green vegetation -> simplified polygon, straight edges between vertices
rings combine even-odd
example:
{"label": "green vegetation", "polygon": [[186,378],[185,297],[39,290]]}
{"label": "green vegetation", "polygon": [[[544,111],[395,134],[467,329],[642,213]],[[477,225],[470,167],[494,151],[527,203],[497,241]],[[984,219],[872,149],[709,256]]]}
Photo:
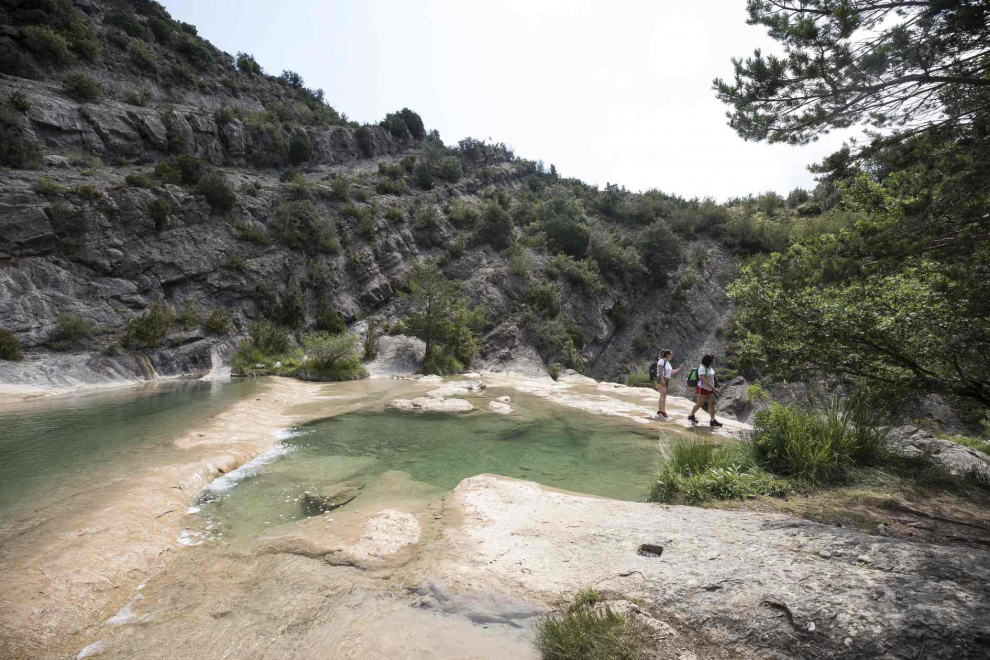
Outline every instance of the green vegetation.
{"label": "green vegetation", "polygon": [[[803,144],[833,130],[864,122],[876,130],[861,142],[845,147],[813,167],[822,182],[795,211],[822,212],[840,203],[855,214],[851,220],[826,227],[821,235],[796,236],[796,244],[774,246],[780,253],[749,265],[729,292],[739,311],[740,352],[770,377],[839,375],[865,386],[891,387],[905,395],[940,394],[983,407],[990,405],[990,308],[985,291],[990,272],[990,199],[983,189],[990,163],[985,107],[986,62],[968,54],[987,50],[988,6],[971,6],[854,2],[835,13],[826,0],[813,0],[792,8],[769,3],[749,3],[750,23],[762,25],[787,49],[785,58],[761,55],[734,61],[735,82],[714,81],[717,96],[731,108],[731,124],[744,139]],[[764,199],[760,213],[776,212],[781,199]],[[792,202],[797,204],[805,195],[795,193]],[[919,60],[917,52],[932,54]]]}
{"label": "green vegetation", "polygon": [[604,280],[601,276],[597,262],[590,258],[578,261],[571,257],[564,254],[558,254],[546,265],[546,275],[552,279],[557,279],[563,275],[571,282],[580,285],[589,294],[593,295],[603,292],[606,288]]}
{"label": "green vegetation", "polygon": [[355,138],[359,148],[364,156],[368,157],[372,156],[374,151],[372,138],[370,130],[365,126],[360,126],[355,132]]}
{"label": "green vegetation", "polygon": [[312,156],[313,152],[313,146],[307,133],[302,130],[296,130],[289,143],[289,147],[288,154],[290,163],[295,166],[308,162]]}
{"label": "green vegetation", "polygon": [[81,184],[72,189],[71,193],[87,200],[97,200],[103,198],[103,193],[93,185]]}
{"label": "green vegetation", "polygon": [[235,61],[235,65],[240,72],[250,75],[261,75],[263,71],[260,65],[255,59],[254,56],[243,52],[238,52]]}
{"label": "green vegetation", "polygon": [[146,43],[141,41],[132,41],[128,47],[128,53],[133,63],[143,72],[157,72],[158,68],[158,58],[152,47]]}
{"label": "green vegetation", "polygon": [[413,267],[408,297],[412,311],[403,323],[405,333],[422,339],[426,343],[422,373],[444,374],[459,373],[469,367],[480,348],[480,332],[485,323],[486,309],[482,306],[471,308],[467,299],[461,296],[462,287],[460,282],[446,280],[436,263],[420,262]]}
{"label": "green vegetation", "polygon": [[215,212],[226,213],[233,209],[236,202],[236,195],[231,184],[220,170],[210,170],[199,178],[196,189],[199,194],[203,194],[211,208]]}
{"label": "green vegetation", "polygon": [[207,318],[205,325],[206,330],[212,334],[223,336],[229,334],[231,323],[231,317],[230,312],[226,309],[221,307],[213,310]]}
{"label": "green vegetation", "polygon": [[22,33],[25,46],[40,60],[56,65],[67,65],[76,59],[70,51],[68,40],[49,26],[38,25],[24,27]]}
{"label": "green vegetation", "polygon": [[189,331],[200,326],[202,322],[202,316],[199,312],[194,302],[190,300],[186,300],[181,311],[174,316],[173,322],[184,330]]}
{"label": "green vegetation", "polygon": [[285,293],[282,297],[277,312],[277,321],[280,327],[297,330],[306,326],[306,313],[307,307],[305,294],[302,289],[297,278],[291,277]]}
{"label": "green vegetation", "polygon": [[67,191],[63,186],[57,184],[51,177],[43,176],[32,186],[32,191],[39,195],[48,196],[63,194]]}
{"label": "green vegetation", "polygon": [[95,102],[100,100],[103,96],[104,90],[101,84],[97,81],[83,73],[79,72],[74,72],[63,77],[62,82],[62,86],[67,95],[79,102]]}
{"label": "green vegetation", "polygon": [[155,167],[155,176],[165,183],[188,186],[197,184],[207,168],[205,163],[195,156],[184,154],[159,161]]}
{"label": "green vegetation", "polygon": [[341,248],[334,225],[329,219],[322,217],[313,203],[307,200],[282,203],[279,207],[271,223],[277,240],[291,248],[314,252],[337,253]]}
{"label": "green vegetation", "polygon": [[16,90],[9,95],[8,100],[10,104],[17,110],[21,112],[26,112],[31,108],[31,103],[25,94],[19,90]]}
{"label": "green vegetation", "polygon": [[22,361],[23,355],[18,340],[11,332],[3,328],[0,328],[0,360],[13,361]]}
{"label": "green vegetation", "polygon": [[559,603],[552,611],[537,620],[535,645],[543,660],[637,660],[648,657],[651,639],[648,627],[635,619],[618,614],[607,605],[604,595],[591,588],[581,589],[571,604]]}
{"label": "green vegetation", "polygon": [[48,344],[55,351],[65,351],[77,347],[81,341],[90,337],[98,331],[94,325],[77,316],[70,314],[64,314],[59,316],[56,327],[49,336]]}
{"label": "green vegetation", "polygon": [[308,359],[292,374],[299,378],[323,382],[363,379],[367,374],[359,360],[361,354],[358,337],[352,333],[332,334],[323,330],[305,334],[303,343]]}
{"label": "green vegetation", "polygon": [[319,302],[316,321],[316,327],[318,330],[325,331],[331,334],[340,334],[347,331],[347,323],[343,316],[332,304],[331,300],[328,296],[324,296]]}
{"label": "green vegetation", "polygon": [[140,174],[129,174],[125,176],[125,182],[127,186],[132,187],[149,189],[154,187],[154,183],[148,176]]}
{"label": "green vegetation", "polygon": [[[269,373],[288,373],[299,365],[302,352],[299,348],[294,346],[288,330],[284,328],[279,328],[267,320],[260,320],[251,324],[248,329],[248,337],[241,340],[231,359],[232,372],[241,375],[259,375]],[[275,363],[282,363],[279,368],[274,367]]]}
{"label": "green vegetation", "polygon": [[367,328],[365,333],[364,342],[363,358],[366,360],[373,360],[378,356],[380,340],[382,335],[382,322],[377,318],[372,317],[367,320]]}
{"label": "green vegetation", "polygon": [[420,116],[409,108],[405,108],[399,112],[389,114],[380,122],[380,126],[386,129],[395,137],[399,139],[403,139],[410,136],[418,140],[423,140],[426,136],[424,124]]}
{"label": "green vegetation", "polygon": [[156,302],[151,304],[146,312],[140,316],[128,318],[120,344],[127,348],[146,347],[155,348],[161,345],[167,337],[169,329],[173,321],[174,313],[168,306]]}
{"label": "green vegetation", "polygon": [[482,210],[481,217],[474,239],[480,244],[487,244],[498,251],[504,250],[512,244],[514,237],[512,216],[496,202],[488,202]]}
{"label": "green vegetation", "polygon": [[110,26],[117,27],[128,35],[135,38],[142,39],[147,36],[144,27],[132,15],[125,11],[120,9],[116,9],[109,12],[106,17],[104,23]]}
{"label": "green vegetation", "polygon": [[38,143],[24,136],[19,126],[12,116],[7,105],[3,103],[0,107],[0,165],[20,169],[39,169],[42,164],[42,152]]}
{"label": "green vegetation", "polygon": [[168,199],[163,196],[159,195],[152,200],[149,205],[149,214],[153,220],[157,231],[162,231],[168,226],[168,216],[171,210],[172,206]]}

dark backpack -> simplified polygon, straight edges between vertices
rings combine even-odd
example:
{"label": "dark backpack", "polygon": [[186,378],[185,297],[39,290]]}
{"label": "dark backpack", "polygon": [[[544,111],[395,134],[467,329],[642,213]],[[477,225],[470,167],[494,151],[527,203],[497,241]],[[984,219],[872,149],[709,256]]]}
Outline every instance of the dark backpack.
{"label": "dark backpack", "polygon": [[687,381],[688,387],[692,388],[698,386],[699,379],[698,368],[696,367],[688,374]]}
{"label": "dark backpack", "polygon": [[656,381],[659,376],[659,360],[651,362],[649,369],[649,377],[651,381]]}

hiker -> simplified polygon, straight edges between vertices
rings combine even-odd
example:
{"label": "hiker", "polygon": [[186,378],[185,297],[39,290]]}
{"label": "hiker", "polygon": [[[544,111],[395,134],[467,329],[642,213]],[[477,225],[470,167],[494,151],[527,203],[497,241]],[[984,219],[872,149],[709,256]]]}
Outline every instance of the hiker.
{"label": "hiker", "polygon": [[674,355],[671,350],[662,350],[660,358],[657,363],[657,367],[659,399],[657,415],[664,419],[670,419],[665,410],[665,404],[668,392],[668,387],[670,378],[680,372],[683,367],[683,363],[677,368],[673,370],[671,361]]}
{"label": "hiker", "polygon": [[712,354],[706,354],[697,370],[698,381],[696,386],[697,396],[696,403],[687,419],[693,423],[699,423],[694,413],[700,408],[707,408],[711,418],[710,427],[717,428],[724,425],[715,418],[716,396],[718,389],[718,383],[713,366],[715,358]]}

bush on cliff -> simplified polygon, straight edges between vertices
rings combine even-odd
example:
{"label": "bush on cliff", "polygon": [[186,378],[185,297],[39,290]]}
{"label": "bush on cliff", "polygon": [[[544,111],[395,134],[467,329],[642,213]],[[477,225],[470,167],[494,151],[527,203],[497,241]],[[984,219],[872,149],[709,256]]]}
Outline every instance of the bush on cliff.
{"label": "bush on cliff", "polygon": [[77,346],[81,340],[91,337],[97,330],[96,326],[81,318],[71,314],[64,314],[59,316],[56,326],[49,337],[49,346],[56,351],[66,351]]}
{"label": "bush on cliff", "polygon": [[8,330],[0,328],[0,360],[13,361],[21,361],[23,357],[19,343],[15,336]]}
{"label": "bush on cliff", "polygon": [[123,347],[130,348],[145,347],[154,348],[160,346],[167,336],[175,314],[168,306],[156,302],[151,304],[147,311],[141,316],[128,318],[123,335],[120,342]]}
{"label": "bush on cliff", "polygon": [[370,157],[373,153],[373,144],[371,132],[366,126],[360,126],[355,132],[355,138],[359,148],[365,157]]}
{"label": "bush on cliff", "polygon": [[226,213],[233,209],[236,202],[236,195],[231,185],[224,174],[218,170],[211,170],[200,177],[197,187],[197,192],[204,195],[212,210],[216,212]]}
{"label": "bush on cliff", "polygon": [[278,241],[291,248],[313,252],[336,253],[341,249],[335,225],[327,218],[322,217],[314,204],[307,200],[282,203],[279,207],[271,223],[272,228]]}
{"label": "bush on cliff", "polygon": [[57,65],[63,65],[71,63],[75,59],[70,51],[68,40],[50,27],[42,25],[32,25],[24,28],[22,32],[25,46],[39,59]]}
{"label": "bush on cliff", "polygon": [[79,72],[67,74],[62,80],[62,86],[67,95],[73,99],[80,102],[94,102],[98,101],[102,98],[104,91],[103,87],[99,82],[83,73]]}

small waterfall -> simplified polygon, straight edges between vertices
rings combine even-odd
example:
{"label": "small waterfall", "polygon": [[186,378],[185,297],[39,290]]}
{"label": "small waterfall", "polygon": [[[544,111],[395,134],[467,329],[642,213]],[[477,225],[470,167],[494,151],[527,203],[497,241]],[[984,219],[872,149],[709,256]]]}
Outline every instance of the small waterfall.
{"label": "small waterfall", "polygon": [[211,350],[211,368],[208,374],[202,377],[201,380],[206,381],[212,381],[229,380],[231,376],[231,372],[230,365],[223,360],[223,355],[221,351],[221,345],[214,345]]}

